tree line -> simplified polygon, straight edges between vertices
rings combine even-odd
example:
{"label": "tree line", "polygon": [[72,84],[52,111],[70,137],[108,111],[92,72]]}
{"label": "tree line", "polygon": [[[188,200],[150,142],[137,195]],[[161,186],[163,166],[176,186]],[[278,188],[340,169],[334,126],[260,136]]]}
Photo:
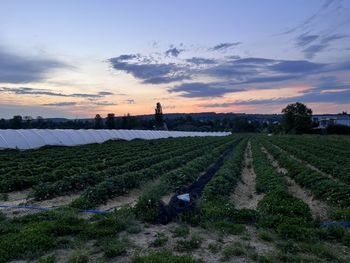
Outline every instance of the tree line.
{"label": "tree line", "polygon": [[34,118],[27,116],[23,117],[19,115],[14,116],[10,120],[0,119],[0,129],[142,129],[146,130],[153,129],[162,130],[166,129],[171,130],[196,131],[221,131],[244,132],[258,132],[267,131],[272,132],[275,125],[277,125],[267,122],[262,122],[255,120],[251,120],[246,117],[227,118],[219,119],[219,118],[204,120],[200,119],[196,119],[189,115],[185,117],[181,117],[168,119],[163,117],[151,118],[145,118],[138,116],[132,116],[129,114],[118,117],[111,113],[104,117],[97,113],[94,118],[83,120],[61,120],[45,119],[41,117]]}
{"label": "tree line", "polygon": [[41,117],[33,118],[29,116],[25,116],[15,115],[11,120],[0,119],[0,129],[29,129],[33,128],[40,129],[135,129],[148,130],[152,129],[161,130],[167,129],[171,130],[194,131],[230,131],[234,133],[247,132],[253,133],[260,132],[279,134],[294,134],[317,133],[340,134],[350,134],[350,127],[341,125],[332,125],[322,130],[314,129],[318,127],[318,123],[312,122],[312,110],[302,103],[297,102],[292,104],[287,105],[282,111],[283,116],[281,122],[261,121],[256,120],[243,116],[238,116],[231,118],[196,119],[189,115],[184,117],[170,118],[164,118],[160,103],[157,103],[155,110],[154,118],[144,118],[140,116],[132,116],[128,114],[118,117],[113,113],[109,113],[106,117],[102,117],[100,114],[96,114],[94,118],[90,119],[71,120],[45,119]]}

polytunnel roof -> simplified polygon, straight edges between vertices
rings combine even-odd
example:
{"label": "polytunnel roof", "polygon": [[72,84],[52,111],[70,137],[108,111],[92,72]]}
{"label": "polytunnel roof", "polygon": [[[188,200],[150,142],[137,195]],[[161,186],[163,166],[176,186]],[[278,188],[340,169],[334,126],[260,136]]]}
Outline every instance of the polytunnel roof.
{"label": "polytunnel roof", "polygon": [[18,149],[22,150],[39,148],[46,145],[71,146],[95,143],[102,143],[108,140],[119,139],[125,140],[140,139],[154,139],[174,137],[184,137],[207,136],[226,136],[232,134],[229,132],[194,132],[172,131],[139,130],[83,130],[61,129],[21,129],[17,130],[13,129],[6,129],[4,130],[0,130],[0,149]]}

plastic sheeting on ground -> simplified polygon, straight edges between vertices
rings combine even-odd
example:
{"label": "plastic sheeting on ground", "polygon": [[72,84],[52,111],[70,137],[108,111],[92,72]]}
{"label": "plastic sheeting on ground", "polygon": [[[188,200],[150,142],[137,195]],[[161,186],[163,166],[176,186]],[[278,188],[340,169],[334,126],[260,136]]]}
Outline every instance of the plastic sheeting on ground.
{"label": "plastic sheeting on ground", "polygon": [[96,143],[102,143],[108,140],[119,139],[125,140],[142,139],[154,139],[175,137],[193,137],[216,136],[226,136],[232,134],[229,132],[195,132],[173,131],[140,130],[83,130],[61,129],[21,129],[17,130],[11,129],[0,130],[0,149],[18,149],[23,150],[39,148],[46,145],[65,146],[71,146]]}

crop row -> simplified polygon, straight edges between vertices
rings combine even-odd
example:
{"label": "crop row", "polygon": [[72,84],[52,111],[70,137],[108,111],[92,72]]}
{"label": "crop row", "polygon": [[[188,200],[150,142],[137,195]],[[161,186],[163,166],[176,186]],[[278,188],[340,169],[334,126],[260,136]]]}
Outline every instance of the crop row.
{"label": "crop row", "polygon": [[305,146],[295,146],[292,142],[288,142],[285,138],[284,140],[279,139],[275,139],[270,141],[272,142],[280,147],[284,150],[290,153],[296,157],[309,163],[326,173],[339,179],[345,183],[350,183],[350,171],[349,160],[340,156],[332,158],[331,154],[330,156],[325,156],[325,151],[312,148]]}
{"label": "crop row", "polygon": [[[128,152],[136,152],[143,148],[145,149],[151,143],[148,141],[131,141],[129,146],[125,141],[109,141],[102,144],[83,145],[78,147],[46,147],[35,150],[24,151],[6,150],[0,152],[0,157],[4,162],[0,164],[0,170],[2,174],[12,170],[20,168],[24,169],[28,168],[32,170],[36,168],[47,167],[51,169],[64,167],[68,164],[71,166],[78,165],[82,162],[89,162],[93,161],[97,162],[101,162],[105,160],[109,160],[114,158],[114,156],[124,154]],[[160,140],[159,145],[166,142]],[[78,160],[76,156],[81,156]]]}
{"label": "crop row", "polygon": [[[109,178],[100,183],[95,186],[87,188],[79,198],[74,201],[72,205],[75,207],[84,208],[89,208],[105,202],[109,199],[126,193],[131,189],[138,187],[150,180],[161,177],[165,177],[169,180],[182,172],[187,170],[193,176],[193,170],[198,168],[199,164],[203,165],[202,157],[198,157],[204,155],[204,156],[211,155],[218,151],[222,151],[227,148],[227,142],[222,141],[217,143],[212,144],[201,147],[199,149],[187,152],[185,151],[177,156],[170,156],[162,161],[153,166],[142,170],[124,174],[122,175]],[[174,168],[178,172],[174,173]],[[209,154],[205,154],[208,152],[213,152]]]}
{"label": "crop row", "polygon": [[34,187],[34,192],[33,192],[35,199],[39,200],[51,198],[55,196],[62,195],[79,190],[83,190],[88,187],[98,184],[109,178],[122,175],[126,173],[133,172],[151,167],[164,160],[169,159],[174,156],[180,155],[188,151],[192,151],[200,146],[204,146],[209,143],[204,144],[200,144],[196,141],[187,144],[185,147],[179,147],[164,149],[161,151],[154,150],[147,158],[142,158],[142,156],[135,155],[132,161],[120,166],[115,167],[111,167],[102,171],[96,172],[91,171],[79,174],[51,183],[42,183]]}
{"label": "crop row", "polygon": [[239,142],[241,138],[236,138],[230,142],[215,148],[210,151],[204,151],[203,154],[184,165],[165,174],[160,178],[159,182],[153,185],[147,189],[140,198],[136,206],[137,215],[146,221],[155,221],[158,217],[160,212],[159,207],[161,198],[169,193],[185,187],[196,181],[200,177],[201,173],[206,171],[210,165],[214,163],[226,150]]}
{"label": "crop row", "polygon": [[[107,151],[102,154],[98,150],[95,154],[95,160],[86,160],[84,154],[78,155],[76,153],[81,151],[74,148],[81,148],[79,147],[66,147],[65,150],[70,159],[65,162],[58,168],[51,168],[48,160],[48,156],[44,154],[40,157],[38,157],[37,161],[42,161],[42,165],[39,169],[33,168],[31,174],[30,172],[26,173],[29,169],[14,169],[10,172],[6,174],[2,174],[0,178],[0,192],[19,190],[33,186],[41,182],[52,182],[65,178],[82,174],[85,172],[95,172],[113,168],[114,166],[118,167],[129,162],[132,163],[137,158],[142,158],[163,152],[175,150],[184,145],[189,145],[197,143],[205,143],[206,141],[201,138],[182,138],[178,140],[157,140],[157,142],[147,141],[137,141],[137,147],[133,148],[136,142],[130,142],[131,144],[129,148],[125,147],[118,148],[119,144],[115,142],[107,142],[113,145],[113,147],[101,147]],[[101,158],[101,156],[105,156],[107,152],[108,158]],[[218,141],[219,139],[214,140],[211,138],[207,141]],[[99,149],[98,144],[93,146]],[[24,161],[26,165],[28,165],[28,161]],[[94,147],[89,150],[94,151]],[[21,159],[17,162],[21,164]],[[56,161],[52,158],[51,162]],[[37,164],[33,164],[34,168]],[[90,149],[84,146],[83,148]],[[17,153],[12,151],[15,155]]]}
{"label": "crop row", "polygon": [[230,194],[239,180],[241,176],[242,168],[244,160],[244,153],[247,146],[247,139],[243,139],[236,147],[232,155],[228,158],[220,169],[206,186],[203,193],[202,198],[203,201],[210,201],[227,202]]}
{"label": "crop row", "polygon": [[292,178],[301,186],[311,190],[315,197],[321,200],[323,200],[333,205],[340,206],[346,208],[350,208],[350,186],[313,170],[307,166],[302,164],[266,141],[261,141],[264,145],[273,156],[282,166],[288,170],[288,175]]}
{"label": "crop row", "polygon": [[252,147],[254,168],[257,178],[257,183],[256,187],[258,192],[262,192],[266,194],[259,202],[257,208],[259,215],[259,220],[258,222],[260,226],[276,229],[277,233],[283,238],[294,238],[301,239],[305,238],[313,223],[310,209],[307,204],[300,199],[293,196],[289,193],[286,183],[282,175],[278,173],[265,153],[262,152],[261,145],[255,140],[253,140]]}
{"label": "crop row", "polygon": [[230,196],[241,177],[242,170],[244,159],[244,153],[247,147],[247,138],[241,141],[235,148],[231,156],[227,159],[223,165],[206,186],[204,189],[199,205],[201,219],[202,223],[222,221],[224,220],[231,221],[236,221],[234,209],[234,204],[230,201]]}
{"label": "crop row", "polygon": [[[0,189],[3,191],[19,190],[30,187],[39,183],[48,182],[54,182],[63,178],[63,181],[71,177],[79,176],[85,173],[89,173],[93,174],[99,171],[115,168],[111,165],[106,165],[106,162],[102,163],[92,164],[95,162],[86,162],[86,160],[81,160],[75,157],[62,167],[61,165],[59,169],[56,169],[49,173],[47,172],[43,172],[36,174],[31,173],[25,174],[26,170],[14,170],[13,173],[10,173],[4,176],[0,180]],[[152,151],[148,149],[144,151],[134,152],[132,150],[130,154],[128,154],[126,149],[118,154],[117,153],[114,157],[117,163],[126,165],[126,163],[130,162],[135,159],[135,155],[139,158],[149,155],[158,150],[158,147]],[[179,146],[175,145],[169,145],[169,150],[171,149],[170,146],[175,149]],[[125,150],[126,155],[123,155]],[[167,148],[164,150],[168,150]],[[116,166],[118,165],[114,164]],[[47,168],[49,170],[51,169]]]}
{"label": "crop row", "polygon": [[317,150],[319,154],[328,158],[329,156],[339,158],[347,158],[349,161],[350,149],[350,145],[348,149],[340,148],[343,144],[333,142],[326,139],[322,139],[318,137],[314,138],[305,137],[301,136],[297,137],[293,136],[287,136],[285,137],[274,137],[274,139],[286,141],[289,143],[291,143],[296,147],[302,147],[306,149],[307,150]]}
{"label": "crop row", "polygon": [[10,151],[4,156],[0,154],[1,161],[0,166],[0,170],[1,178],[6,178],[7,174],[11,176],[21,175],[28,176],[46,173],[45,174],[46,177],[56,177],[49,174],[64,172],[68,173],[72,169],[82,169],[95,171],[104,169],[110,166],[119,164],[125,160],[132,158],[136,154],[144,154],[145,156],[154,149],[161,149],[165,147],[180,145],[194,140],[191,138],[181,138],[178,140],[169,140],[161,139],[154,141],[143,141],[139,140],[131,141],[129,146],[125,141],[109,141],[103,144],[85,145],[77,147],[54,147],[22,152],[14,151]]}
{"label": "crop row", "polygon": [[263,153],[261,149],[259,144],[254,140],[252,144],[253,162],[254,170],[257,175],[256,180],[256,189],[257,193],[268,193],[274,191],[287,191],[287,185],[285,179],[277,173],[275,167],[272,166],[265,153]]}

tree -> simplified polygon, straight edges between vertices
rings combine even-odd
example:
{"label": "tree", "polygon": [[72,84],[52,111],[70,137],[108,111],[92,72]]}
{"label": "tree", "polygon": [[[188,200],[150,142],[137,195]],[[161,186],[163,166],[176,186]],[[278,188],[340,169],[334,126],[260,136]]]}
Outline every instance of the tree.
{"label": "tree", "polygon": [[106,124],[107,128],[110,129],[115,129],[116,124],[115,121],[115,115],[114,113],[110,113],[107,115]]}
{"label": "tree", "polygon": [[30,116],[24,116],[25,128],[32,128],[32,117]]}
{"label": "tree", "polygon": [[6,129],[7,128],[7,124],[5,119],[3,118],[1,118],[0,121],[0,129]]}
{"label": "tree", "polygon": [[285,108],[282,111],[283,114],[282,125],[283,128],[285,133],[289,133],[300,134],[309,132],[312,126],[312,110],[308,108],[305,104],[298,102],[297,102],[293,104],[290,104]]}
{"label": "tree", "polygon": [[101,116],[99,115],[101,114],[96,114],[95,118],[94,121],[95,119],[94,128],[97,129],[102,129],[103,125],[103,121]]}
{"label": "tree", "polygon": [[163,118],[162,107],[160,103],[159,102],[156,104],[155,113],[155,122],[157,127],[159,127],[163,126]]}
{"label": "tree", "polygon": [[41,128],[45,128],[45,122],[42,116],[37,116],[36,121],[36,127],[40,129]]}
{"label": "tree", "polygon": [[10,125],[12,129],[21,129],[22,127],[22,116],[18,115],[14,116],[13,117],[10,121],[10,124],[12,125]]}

